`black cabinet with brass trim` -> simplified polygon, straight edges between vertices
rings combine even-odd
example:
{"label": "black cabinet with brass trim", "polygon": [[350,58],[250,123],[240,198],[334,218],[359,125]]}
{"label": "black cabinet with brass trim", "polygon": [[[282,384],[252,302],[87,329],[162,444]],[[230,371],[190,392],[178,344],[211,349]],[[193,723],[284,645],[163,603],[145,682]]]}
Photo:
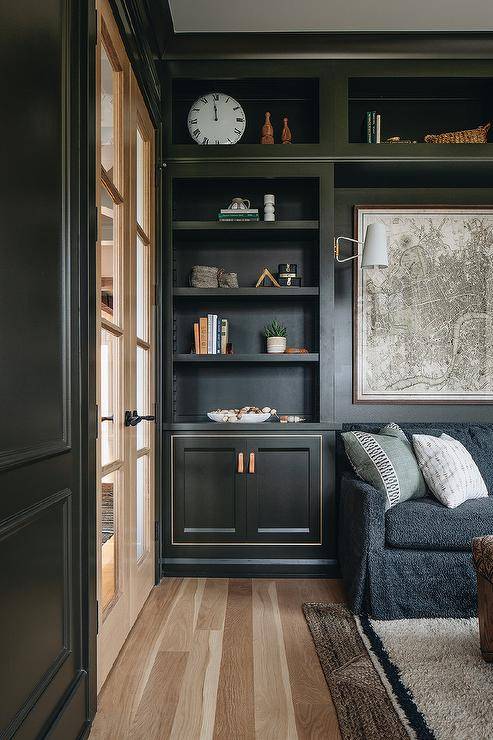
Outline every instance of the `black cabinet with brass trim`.
{"label": "black cabinet with brass trim", "polygon": [[172,438],[173,447],[172,504],[172,544],[219,545],[322,545],[322,435],[257,435],[253,433],[245,435],[177,435]]}

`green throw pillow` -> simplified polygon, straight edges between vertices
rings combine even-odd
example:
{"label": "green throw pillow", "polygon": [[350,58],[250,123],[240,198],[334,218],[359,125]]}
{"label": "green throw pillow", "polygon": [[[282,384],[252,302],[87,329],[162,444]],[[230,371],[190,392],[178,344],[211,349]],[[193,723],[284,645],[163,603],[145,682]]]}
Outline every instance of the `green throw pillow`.
{"label": "green throw pillow", "polygon": [[376,434],[359,431],[346,432],[342,434],[346,453],[353,468],[359,477],[386,495],[386,509],[408,499],[422,497],[426,494],[426,486],[411,444],[400,427],[395,424],[388,424]]}

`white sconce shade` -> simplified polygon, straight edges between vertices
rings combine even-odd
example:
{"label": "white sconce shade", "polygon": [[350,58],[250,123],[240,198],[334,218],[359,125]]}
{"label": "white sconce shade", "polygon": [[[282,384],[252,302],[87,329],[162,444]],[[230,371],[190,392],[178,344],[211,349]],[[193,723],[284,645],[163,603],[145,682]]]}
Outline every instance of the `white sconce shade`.
{"label": "white sconce shade", "polygon": [[384,224],[377,222],[368,225],[366,231],[365,238],[363,246],[361,266],[363,269],[376,268],[384,268],[388,267],[388,255],[386,229]]}

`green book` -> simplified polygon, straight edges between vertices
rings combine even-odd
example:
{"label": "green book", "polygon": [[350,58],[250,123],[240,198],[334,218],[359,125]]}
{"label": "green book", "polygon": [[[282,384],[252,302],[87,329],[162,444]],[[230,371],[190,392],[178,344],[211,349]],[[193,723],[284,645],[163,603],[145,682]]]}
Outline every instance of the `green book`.
{"label": "green book", "polygon": [[227,319],[221,319],[221,335],[220,350],[221,354],[226,354],[226,346],[229,340],[228,335],[229,328]]}

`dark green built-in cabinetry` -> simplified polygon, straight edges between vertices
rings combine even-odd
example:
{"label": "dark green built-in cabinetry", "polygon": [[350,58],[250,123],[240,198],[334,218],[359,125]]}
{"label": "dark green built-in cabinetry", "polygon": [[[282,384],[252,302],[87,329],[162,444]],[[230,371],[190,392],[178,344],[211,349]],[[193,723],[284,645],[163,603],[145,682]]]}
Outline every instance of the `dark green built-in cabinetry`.
{"label": "dark green built-in cabinetry", "polygon": [[[319,575],[337,573],[334,433],[345,421],[484,420],[488,407],[458,407],[365,405],[352,402],[352,265],[334,265],[332,250],[333,235],[353,236],[354,204],[491,203],[493,196],[493,149],[492,145],[365,144],[362,124],[366,110],[377,110],[382,114],[383,138],[394,135],[422,141],[425,134],[476,127],[493,118],[493,64],[489,61],[442,60],[256,60],[170,61],[161,65],[165,128],[162,213],[161,302],[163,372],[160,401],[163,424],[162,573]],[[197,146],[187,132],[187,112],[197,96],[216,90],[226,92],[241,102],[248,122],[242,141],[235,146]],[[191,355],[193,322],[209,312],[229,319],[234,356]],[[304,416],[305,424],[218,425],[207,420],[207,410],[247,405],[274,406],[279,412]],[[263,194],[276,195],[276,222],[218,224],[217,212],[235,196],[247,198],[263,213]],[[214,265],[238,273],[240,289],[195,289],[187,281],[194,264]],[[288,327],[288,345],[307,347],[308,355],[266,356],[262,328],[274,317]],[[275,272],[282,261],[296,263],[303,278],[302,289],[253,288],[264,266]],[[276,139],[280,143],[283,116],[287,114],[294,139],[291,145],[259,145],[265,110],[271,111]],[[254,454],[254,468],[249,470],[250,454]]]}

